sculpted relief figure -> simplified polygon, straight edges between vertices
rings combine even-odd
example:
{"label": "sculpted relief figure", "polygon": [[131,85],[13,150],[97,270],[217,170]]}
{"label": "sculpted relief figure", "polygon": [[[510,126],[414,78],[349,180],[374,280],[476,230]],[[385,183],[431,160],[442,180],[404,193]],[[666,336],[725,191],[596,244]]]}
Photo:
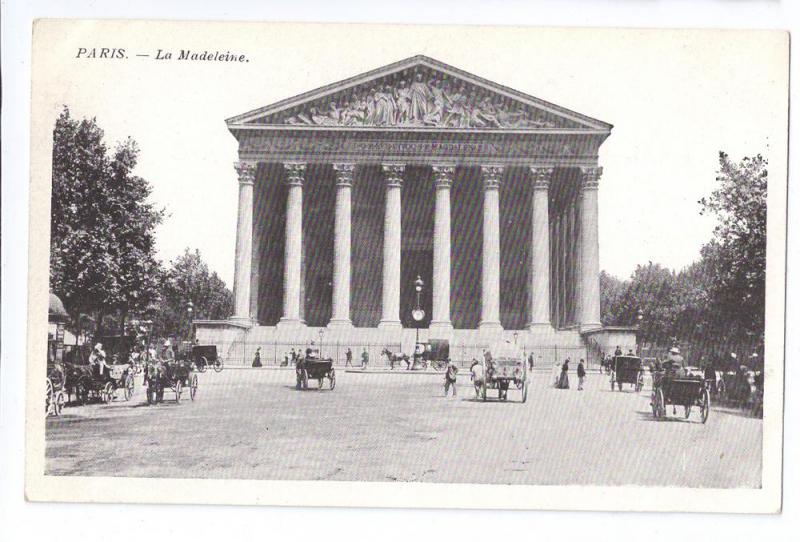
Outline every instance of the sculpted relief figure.
{"label": "sculpted relief figure", "polygon": [[410,86],[404,78],[392,85],[386,83],[371,87],[368,91],[356,90],[350,98],[333,99],[326,104],[315,105],[286,118],[285,123],[297,125],[334,126],[419,126],[469,128],[527,128],[554,127],[553,123],[537,118],[521,104],[513,108],[512,100],[484,93],[480,90],[469,90],[463,81],[453,86],[434,76],[425,81],[422,73],[416,72]]}
{"label": "sculpted relief figure", "polygon": [[425,122],[431,108],[433,96],[428,84],[423,81],[423,77],[421,73],[417,73],[414,82],[410,85],[411,113],[410,117],[413,123],[417,124],[421,124]]}
{"label": "sculpted relief figure", "polygon": [[412,104],[412,90],[406,86],[406,82],[401,80],[395,94],[397,106],[397,112],[394,124],[399,125],[405,124],[409,122],[411,118]]}

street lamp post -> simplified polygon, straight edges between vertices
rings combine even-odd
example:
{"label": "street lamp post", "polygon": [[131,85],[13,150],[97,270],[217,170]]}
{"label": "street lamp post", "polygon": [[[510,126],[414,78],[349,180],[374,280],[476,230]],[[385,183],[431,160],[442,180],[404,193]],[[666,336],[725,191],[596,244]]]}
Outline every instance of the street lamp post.
{"label": "street lamp post", "polygon": [[[643,313],[641,309],[637,309],[637,335],[638,335],[641,334],[641,326],[643,318]],[[638,342],[637,348],[640,356],[642,355],[644,338],[642,337],[640,338],[637,336]]]}
{"label": "street lamp post", "polygon": [[419,344],[419,327],[421,322],[425,316],[425,312],[421,309],[420,302],[420,298],[424,285],[424,283],[419,274],[414,282],[416,294],[416,307],[412,312],[412,316],[416,323],[416,332],[415,355],[416,355],[417,344]]}
{"label": "street lamp post", "polygon": [[190,299],[187,303],[186,307],[188,322],[187,341],[192,342],[192,337],[193,315],[193,304]]}

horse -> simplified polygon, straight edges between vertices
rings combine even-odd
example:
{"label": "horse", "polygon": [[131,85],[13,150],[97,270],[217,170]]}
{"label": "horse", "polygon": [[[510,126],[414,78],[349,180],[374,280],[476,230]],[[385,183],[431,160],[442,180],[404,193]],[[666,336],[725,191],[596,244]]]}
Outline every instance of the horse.
{"label": "horse", "polygon": [[408,369],[410,369],[410,363],[409,356],[401,352],[392,352],[387,348],[382,349],[382,355],[385,355],[389,361],[391,370],[393,370],[396,362],[402,361],[406,363]]}
{"label": "horse", "polygon": [[485,378],[483,365],[475,360],[474,359],[470,369],[470,378],[475,390],[476,398],[480,398],[481,389]]}

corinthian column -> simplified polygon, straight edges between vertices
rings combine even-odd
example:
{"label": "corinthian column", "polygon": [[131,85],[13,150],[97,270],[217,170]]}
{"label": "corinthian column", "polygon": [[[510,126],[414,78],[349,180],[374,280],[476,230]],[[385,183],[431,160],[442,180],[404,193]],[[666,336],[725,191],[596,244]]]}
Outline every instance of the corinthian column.
{"label": "corinthian column", "polygon": [[251,322],[250,305],[253,227],[253,188],[256,169],[256,164],[245,162],[236,162],[234,165],[238,175],[239,190],[234,283],[235,311],[233,319],[248,323]]}
{"label": "corinthian column", "polygon": [[332,317],[329,323],[329,327],[352,327],[350,316],[351,268],[351,196],[354,168],[354,163],[333,164],[336,175],[336,195],[334,241],[333,289],[332,306]]}
{"label": "corinthian column", "polygon": [[380,329],[401,330],[400,311],[401,244],[401,199],[402,177],[404,170],[404,165],[392,164],[384,164],[383,168],[386,185],[386,192],[384,226],[383,269],[382,302],[382,317],[379,325]]}
{"label": "corinthian column", "polygon": [[302,188],[305,163],[285,163],[284,167],[287,173],[286,182],[288,186],[288,190],[286,211],[284,281],[283,315],[278,324],[280,327],[301,325],[300,307],[301,299],[302,231]]}
{"label": "corinthian column", "polygon": [[598,218],[598,191],[599,179],[602,173],[602,167],[588,167],[582,169],[581,238],[581,317],[581,329],[588,329],[601,327],[600,314]]}
{"label": "corinthian column", "polygon": [[531,173],[533,178],[532,203],[532,214],[530,258],[529,309],[529,327],[533,330],[542,328],[551,329],[550,314],[550,261],[549,226],[549,189],[553,168],[537,168],[531,167]]}
{"label": "corinthian column", "polygon": [[501,331],[500,312],[500,249],[499,190],[503,168],[494,166],[482,167],[484,195],[483,220],[482,290],[481,320],[478,328],[483,331]]}
{"label": "corinthian column", "polygon": [[438,165],[433,167],[435,187],[435,209],[433,243],[433,281],[432,288],[433,300],[431,329],[446,333],[452,330],[450,315],[451,263],[451,228],[450,193],[455,167],[451,165]]}

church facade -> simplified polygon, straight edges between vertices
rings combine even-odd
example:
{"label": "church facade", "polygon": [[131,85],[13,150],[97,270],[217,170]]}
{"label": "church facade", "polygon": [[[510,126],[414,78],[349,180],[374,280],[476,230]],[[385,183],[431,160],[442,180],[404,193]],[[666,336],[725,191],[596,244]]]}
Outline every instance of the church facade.
{"label": "church facade", "polygon": [[235,315],[225,322],[195,321],[199,339],[220,344],[235,336],[252,343],[312,339],[408,345],[413,333],[477,345],[503,336],[530,346],[577,345],[600,327],[598,221],[599,147],[610,134],[611,125],[516,91],[421,55],[226,120],[229,129],[238,142],[238,214],[234,289]]}

